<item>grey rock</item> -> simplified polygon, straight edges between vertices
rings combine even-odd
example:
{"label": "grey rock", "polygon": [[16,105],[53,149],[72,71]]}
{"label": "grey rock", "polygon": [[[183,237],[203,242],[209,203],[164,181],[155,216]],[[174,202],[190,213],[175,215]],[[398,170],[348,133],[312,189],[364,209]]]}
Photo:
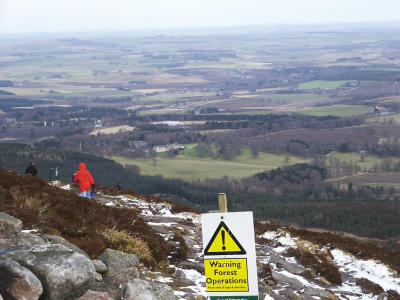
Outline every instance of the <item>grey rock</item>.
{"label": "grey rock", "polygon": [[277,281],[278,284],[283,285],[288,285],[290,286],[290,290],[300,290],[303,288],[303,284],[298,280],[294,278],[289,277],[277,272],[274,270],[272,270],[272,274],[273,278]]}
{"label": "grey rock", "polygon": [[18,241],[13,240],[9,239],[1,239],[0,237],[0,246],[4,247],[5,246],[14,246],[18,244]]}
{"label": "grey rock", "polygon": [[123,252],[116,250],[110,249],[106,249],[102,255],[98,258],[107,266],[107,274],[112,274],[131,267],[135,267],[138,265],[139,261],[138,257],[136,255],[132,254],[127,254]]}
{"label": "grey rock", "polygon": [[271,253],[270,260],[269,262],[275,264],[278,268],[282,268],[289,272],[293,274],[299,275],[303,273],[306,269],[301,265],[299,264],[291,263],[287,261],[280,255],[276,253]]}
{"label": "grey rock", "polygon": [[108,293],[104,292],[100,292],[88,290],[85,294],[75,300],[110,300]]}
{"label": "grey rock", "polygon": [[175,273],[175,276],[178,278],[182,278],[182,279],[186,278],[186,274],[181,270],[177,270]]}
{"label": "grey rock", "polygon": [[129,281],[124,290],[123,294],[124,300],[175,300],[175,297],[172,288],[167,285],[159,283],[150,282],[139,279],[134,279]]}
{"label": "grey rock", "polygon": [[307,298],[307,299],[315,297],[322,299],[328,299],[330,293],[328,290],[322,289],[318,289],[310,287],[305,287],[304,290],[304,292],[300,295],[305,297],[302,298]]}
{"label": "grey rock", "polygon": [[3,244],[7,244],[6,241],[8,240],[15,242],[19,242],[20,235],[22,228],[22,221],[16,218],[2,212],[0,212],[0,239],[5,240]]}
{"label": "grey rock", "polygon": [[30,233],[25,232],[21,232],[20,238],[19,245],[24,246],[39,245],[43,245],[47,243],[38,235],[37,235]]}
{"label": "grey rock", "polygon": [[5,255],[19,262],[20,264],[29,269],[39,278],[42,283],[44,291],[42,298],[48,300],[60,300],[64,299],[73,291],[94,278],[95,270],[91,260],[79,253],[73,251],[64,246],[60,245],[48,244],[44,245],[11,247],[4,249],[0,249],[0,255]]}
{"label": "grey rock", "polygon": [[388,298],[388,294],[384,292],[385,293],[381,293],[378,297],[378,300],[387,300]]}
{"label": "grey rock", "polygon": [[2,258],[0,261],[0,293],[6,297],[6,299],[19,300],[37,300],[41,295],[43,291],[42,285],[38,278],[29,270],[21,265],[17,262],[11,259],[7,258]]}
{"label": "grey rock", "polygon": [[107,267],[102,261],[98,260],[92,260],[92,262],[95,268],[96,272],[101,273],[105,273],[107,271]]}
{"label": "grey rock", "polygon": [[86,253],[81,249],[75,245],[71,243],[65,239],[59,236],[46,234],[42,234],[41,236],[43,240],[47,243],[56,244],[62,245],[74,251],[84,255],[87,257],[89,257],[87,253]]}
{"label": "grey rock", "polygon": [[182,261],[177,264],[177,266],[183,269],[191,270],[193,269],[204,275],[204,264],[200,262],[196,262]]}
{"label": "grey rock", "polygon": [[102,275],[101,274],[96,272],[94,275],[94,279],[97,281],[102,281],[103,279]]}
{"label": "grey rock", "polygon": [[126,285],[130,280],[141,277],[140,276],[140,274],[138,268],[134,267],[131,267],[112,274],[112,275],[107,278],[115,283],[115,284],[120,285]]}

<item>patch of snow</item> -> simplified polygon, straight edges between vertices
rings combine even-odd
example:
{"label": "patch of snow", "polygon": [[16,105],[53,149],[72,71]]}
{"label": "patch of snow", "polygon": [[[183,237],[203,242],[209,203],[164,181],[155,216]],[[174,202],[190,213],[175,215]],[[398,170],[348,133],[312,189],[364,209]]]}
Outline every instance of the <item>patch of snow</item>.
{"label": "patch of snow", "polygon": [[287,234],[278,238],[278,242],[280,242],[283,246],[288,247],[296,247],[296,242],[294,241],[298,238],[292,238],[289,233],[285,233]]}
{"label": "patch of snow", "polygon": [[264,300],[273,300],[275,299],[270,296],[271,295],[266,294]]}
{"label": "patch of snow", "polygon": [[71,188],[70,184],[68,184],[64,186],[59,187],[62,189],[65,190],[71,190]]}
{"label": "patch of snow", "polygon": [[148,225],[153,226],[163,226],[170,227],[174,225],[177,225],[177,223],[171,222],[167,223],[167,222],[162,223],[164,222],[147,222]]}
{"label": "patch of snow", "polygon": [[104,205],[108,206],[114,206],[116,205],[112,202],[109,202]]}
{"label": "patch of snow", "polygon": [[159,276],[161,277],[156,278],[156,280],[162,283],[169,283],[173,282],[173,279],[169,277],[165,277]]}
{"label": "patch of snow", "polygon": [[30,230],[21,230],[21,232],[26,233],[34,233],[38,232],[38,229],[32,229]]}
{"label": "patch of snow", "polygon": [[400,278],[395,278],[395,274],[389,270],[389,268],[383,264],[377,262],[373,260],[359,260],[352,256],[344,253],[343,250],[335,249],[331,251],[334,258],[334,262],[338,265],[340,271],[350,273],[353,277],[358,278],[365,278],[379,285],[386,291],[390,290],[394,290],[400,294]]}
{"label": "patch of snow", "polygon": [[267,232],[266,232],[262,235],[258,236],[265,239],[267,239],[272,240],[276,238],[277,234],[277,232],[275,231],[269,231]]}
{"label": "patch of snow", "polygon": [[176,270],[178,270],[182,271],[185,275],[186,278],[194,282],[195,284],[195,286],[190,286],[186,287],[189,288],[196,292],[200,293],[205,294],[206,290],[204,285],[203,287],[202,285],[205,281],[205,276],[198,272],[198,271],[191,269],[189,270],[176,267]]}
{"label": "patch of snow", "polygon": [[274,271],[285,276],[296,279],[297,280],[302,284],[305,286],[311,287],[315,289],[322,289],[322,288],[315,284],[308,281],[302,277],[298,275],[293,274],[285,270],[280,271],[276,271],[276,270]]}

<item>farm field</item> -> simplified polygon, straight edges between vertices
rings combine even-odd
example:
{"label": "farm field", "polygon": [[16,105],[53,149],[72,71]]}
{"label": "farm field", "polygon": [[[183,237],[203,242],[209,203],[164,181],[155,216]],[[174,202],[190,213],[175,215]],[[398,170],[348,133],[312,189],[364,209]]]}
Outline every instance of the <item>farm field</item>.
{"label": "farm field", "polygon": [[355,81],[342,80],[336,81],[316,80],[315,81],[311,81],[300,84],[299,83],[298,89],[302,90],[313,89],[331,89],[338,88],[346,84],[354,82]]}
{"label": "farm field", "polygon": [[366,106],[362,105],[334,105],[330,106],[326,106],[314,108],[300,109],[295,111],[295,112],[307,115],[314,116],[329,116],[327,115],[342,117],[348,117],[365,114],[369,113],[373,111],[371,107]]}
{"label": "farm field", "polygon": [[398,113],[396,114],[391,114],[378,116],[367,118],[366,121],[368,123],[382,123],[386,124],[391,123],[400,124],[400,114]]}
{"label": "farm field", "polygon": [[[251,158],[247,153],[237,157],[231,161],[219,160],[215,160],[208,158],[191,158],[186,155],[177,155],[174,159],[162,158],[157,158],[155,164],[152,159],[130,159],[113,155],[112,159],[124,165],[136,165],[140,167],[140,173],[143,175],[161,175],[167,178],[180,178],[186,180],[211,178],[216,179],[227,175],[232,178],[240,178],[252,175],[256,173],[280,167],[285,165],[285,155],[278,155],[267,153],[260,153],[258,158]],[[310,160],[296,156],[289,156],[288,164],[293,164],[307,162]]]}
{"label": "farm field", "polygon": [[359,165],[362,171],[366,171],[365,172],[373,170],[375,167],[381,165],[384,160],[390,159],[394,161],[398,161],[398,157],[379,157],[375,155],[369,154],[363,154],[365,155],[363,161],[361,161],[361,153],[345,153],[335,152],[330,154],[327,160],[327,163],[330,167],[330,162],[329,158],[338,159],[347,163],[350,163]]}

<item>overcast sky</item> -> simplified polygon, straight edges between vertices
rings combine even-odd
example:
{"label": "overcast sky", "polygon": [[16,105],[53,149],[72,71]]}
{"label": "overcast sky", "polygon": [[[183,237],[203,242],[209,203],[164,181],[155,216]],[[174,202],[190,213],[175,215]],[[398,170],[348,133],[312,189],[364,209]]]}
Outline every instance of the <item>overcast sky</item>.
{"label": "overcast sky", "polygon": [[400,22],[400,0],[0,0],[0,33],[23,32],[91,31],[102,30],[130,30],[183,28],[229,26],[283,24],[370,22]]}

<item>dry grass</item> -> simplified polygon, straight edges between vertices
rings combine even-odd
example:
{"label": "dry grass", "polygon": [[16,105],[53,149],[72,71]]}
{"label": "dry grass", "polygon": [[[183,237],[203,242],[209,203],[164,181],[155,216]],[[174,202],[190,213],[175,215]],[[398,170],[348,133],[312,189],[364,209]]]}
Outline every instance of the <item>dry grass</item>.
{"label": "dry grass", "polygon": [[113,134],[117,133],[121,131],[123,132],[132,131],[136,129],[137,128],[126,125],[122,125],[120,126],[111,127],[107,128],[99,129],[95,130],[90,133],[91,135],[104,134]]}
{"label": "dry grass", "polygon": [[106,242],[110,248],[118,250],[126,253],[133,254],[137,254],[138,258],[145,262],[150,263],[154,261],[151,251],[148,246],[146,242],[139,238],[133,236],[129,234],[125,231],[121,231],[114,229],[107,228],[100,233],[105,239]]}

